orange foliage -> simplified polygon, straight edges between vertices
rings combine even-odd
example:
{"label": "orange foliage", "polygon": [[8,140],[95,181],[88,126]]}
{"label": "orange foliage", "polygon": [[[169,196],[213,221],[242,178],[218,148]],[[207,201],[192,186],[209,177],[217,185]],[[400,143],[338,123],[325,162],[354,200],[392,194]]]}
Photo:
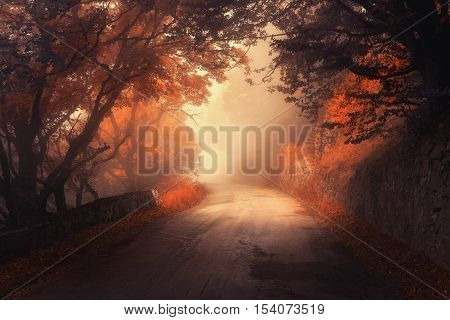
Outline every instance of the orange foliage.
{"label": "orange foliage", "polygon": [[[393,140],[395,129],[403,125],[403,119],[392,114],[388,118],[387,113],[391,108],[395,110],[396,106],[389,106],[388,102],[394,102],[391,97],[383,97],[381,81],[364,78],[349,72],[345,76],[342,82],[335,87],[332,98],[325,103],[324,108],[323,124],[333,124],[327,134],[334,136],[333,142],[325,146],[317,165],[318,171],[325,173],[333,172],[343,185],[353,173],[355,167]],[[383,65],[380,69],[382,74],[390,70],[400,70],[408,65],[408,61],[400,59],[391,54],[380,54],[375,57],[369,53],[365,58],[374,63]],[[355,144],[346,144],[350,141],[355,141],[348,137],[366,136]],[[379,101],[373,102],[373,97],[379,95],[383,98]],[[378,132],[378,134],[371,134],[371,132]],[[382,101],[387,102],[385,106]]]}
{"label": "orange foliage", "polygon": [[170,212],[175,212],[184,210],[191,207],[200,202],[203,198],[205,194],[205,190],[200,184],[193,182],[187,182],[185,183],[181,183],[161,195],[160,198],[162,208]]}
{"label": "orange foliage", "polygon": [[281,159],[281,163],[283,167],[283,171],[286,173],[290,172],[291,173],[295,172],[297,165],[301,155],[301,147],[297,146],[293,144],[287,144],[282,146],[280,151]]}
{"label": "orange foliage", "polygon": [[349,180],[353,175],[357,166],[362,163],[374,153],[385,145],[386,141],[378,137],[376,137],[358,144],[345,144],[342,138],[337,141],[335,145],[325,152],[319,162],[318,167],[320,171],[319,175],[327,175],[332,174],[334,177],[335,188],[344,188]]}
{"label": "orange foliage", "polygon": [[[333,183],[335,189],[345,188],[348,181],[353,175],[356,167],[385,145],[388,141],[377,135],[372,137],[357,144],[347,144],[348,135],[359,134],[365,130],[371,130],[373,126],[377,126],[377,122],[365,121],[373,116],[367,111],[371,103],[369,99],[357,98],[350,96],[351,92],[374,94],[380,93],[381,85],[378,80],[371,80],[362,78],[353,74],[349,73],[343,82],[335,90],[334,97],[329,100],[325,107],[325,112],[324,121],[336,123],[340,125],[337,129],[333,129],[328,133],[336,137],[333,142],[325,146],[320,158],[316,164],[316,178],[323,180],[319,177],[327,176],[331,174],[334,176]],[[380,107],[374,111],[379,116],[381,116],[384,108]],[[354,114],[358,114],[358,118],[354,118]]]}
{"label": "orange foliage", "polygon": [[[312,137],[314,151],[310,154],[306,153],[309,162],[313,165],[306,170],[301,170],[298,164],[298,151],[295,146],[287,145],[283,147],[282,152],[287,155],[284,162],[289,168],[295,167],[296,176],[282,177],[282,184],[296,193],[307,190],[306,194],[300,196],[316,204],[319,199],[334,195],[346,189],[348,181],[355,173],[356,168],[376,152],[380,152],[389,143],[394,140],[392,135],[387,139],[381,135],[371,135],[355,144],[347,143],[349,136],[363,135],[365,131],[369,131],[379,124],[377,120],[371,121],[375,118],[381,117],[386,108],[382,106],[373,107],[373,102],[369,100],[371,95],[380,94],[382,87],[380,81],[363,78],[352,73],[348,73],[340,84],[335,87],[332,98],[327,101],[324,106],[323,123],[331,123],[336,125],[322,129],[320,134]],[[399,118],[393,118],[385,126],[385,131],[401,123]]]}
{"label": "orange foliage", "polygon": [[[404,78],[391,78],[389,84],[375,78],[366,78],[348,71],[333,89],[333,97],[324,104],[324,112],[322,120],[326,128],[340,128],[340,133],[348,137],[347,142],[358,143],[377,134],[385,135],[395,127],[402,124],[402,119],[415,108],[415,103],[401,98],[390,89],[386,87],[393,87],[400,92],[406,90]],[[379,70],[375,76],[381,79],[389,74],[400,73],[408,68],[411,63],[407,57],[399,57],[392,51],[374,55],[369,53],[362,59],[367,67]]]}
{"label": "orange foliage", "polygon": [[345,78],[341,85],[338,86],[334,91],[334,97],[327,102],[325,106],[325,121],[343,125],[346,130],[350,130],[353,128],[347,128],[344,126],[349,126],[352,114],[358,113],[363,114],[366,112],[367,106],[371,102],[366,99],[356,98],[350,97],[350,92],[355,92],[373,94],[378,93],[381,89],[381,83],[377,80],[361,79],[361,78],[351,73],[349,73]]}

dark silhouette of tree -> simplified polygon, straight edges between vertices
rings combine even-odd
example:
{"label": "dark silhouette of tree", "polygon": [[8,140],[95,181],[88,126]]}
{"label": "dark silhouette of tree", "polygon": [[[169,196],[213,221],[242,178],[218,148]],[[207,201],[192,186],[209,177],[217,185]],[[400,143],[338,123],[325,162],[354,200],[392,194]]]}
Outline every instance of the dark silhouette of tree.
{"label": "dark silhouette of tree", "polygon": [[420,117],[420,122],[448,110],[450,82],[450,28],[448,6],[444,0],[396,0],[392,1],[380,0],[302,0],[295,1],[285,18],[276,21],[275,25],[286,34],[285,38],[277,39],[272,42],[273,49],[277,54],[267,76],[271,75],[276,68],[280,69],[283,84],[276,88],[289,96],[287,100],[298,105],[306,116],[315,119],[321,118],[321,109],[335,93],[334,89],[348,79],[349,74],[353,74],[360,80],[371,80],[380,83],[380,90],[370,93],[357,85],[346,89],[346,96],[360,100],[360,104],[364,106],[360,111],[355,110],[348,123],[328,122],[324,125],[330,128],[350,125],[359,126],[364,130],[356,130],[348,135],[348,142],[358,143],[384,130],[387,121],[394,117]]}
{"label": "dark silhouette of tree", "polygon": [[[40,221],[46,216],[49,199],[54,198],[58,211],[66,210],[65,185],[74,171],[105,152],[112,152],[109,146],[91,144],[100,125],[113,108],[125,106],[129,92],[139,93],[141,100],[155,99],[171,90],[180,90],[180,94],[188,98],[207,94],[207,86],[213,80],[224,80],[224,71],[242,62],[243,52],[235,46],[240,43],[251,44],[253,38],[263,35],[265,23],[277,18],[271,9],[278,1],[183,0],[153,1],[129,0],[107,1],[52,1],[17,1],[0,2],[1,95],[0,125],[1,132],[0,155],[1,172],[0,191],[5,204],[4,219],[8,225],[15,226]],[[56,144],[60,147],[59,155],[52,150]]]}

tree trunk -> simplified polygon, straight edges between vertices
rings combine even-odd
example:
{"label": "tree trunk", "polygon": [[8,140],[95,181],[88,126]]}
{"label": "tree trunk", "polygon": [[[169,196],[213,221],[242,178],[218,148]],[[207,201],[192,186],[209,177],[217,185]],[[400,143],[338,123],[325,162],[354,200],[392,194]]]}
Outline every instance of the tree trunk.
{"label": "tree trunk", "polygon": [[66,198],[65,195],[64,184],[62,185],[57,187],[54,193],[55,201],[58,213],[63,212],[67,210]]}
{"label": "tree trunk", "polygon": [[11,176],[10,165],[8,157],[6,154],[2,141],[0,141],[0,162],[2,170],[2,178],[0,184],[0,191],[5,201],[5,204],[8,210],[8,213],[4,213],[2,214],[6,221],[7,226],[14,228],[18,226],[17,211],[14,204],[13,197],[11,181]]}
{"label": "tree trunk", "polygon": [[[410,35],[406,42],[425,84],[425,89],[433,93],[448,89],[450,85],[450,28],[448,12],[448,5],[445,6],[414,27],[414,36]],[[421,18],[429,14],[436,9],[436,5],[434,1],[414,0],[409,0],[408,5],[414,12],[417,19]],[[448,96],[433,98],[431,102],[432,113],[446,111],[448,107]]]}
{"label": "tree trunk", "polygon": [[57,192],[61,185],[63,186],[71,175],[73,163],[80,154],[91,142],[93,137],[97,131],[101,122],[105,117],[105,116],[112,108],[121,90],[117,89],[112,93],[102,107],[99,106],[101,99],[104,95],[100,94],[97,98],[95,109],[96,111],[91,114],[83,130],[76,138],[71,141],[70,146],[63,160],[47,177],[43,190],[40,192],[41,206],[46,204],[51,194]]}
{"label": "tree trunk", "polygon": [[22,119],[17,121],[14,126],[15,136],[15,143],[18,159],[18,170],[17,175],[13,180],[11,184],[11,192],[12,202],[11,209],[16,211],[12,214],[17,217],[17,225],[23,225],[32,224],[40,222],[45,218],[45,206],[40,205],[40,200],[37,189],[37,179],[38,167],[37,156],[34,149],[35,140],[40,129],[40,105],[44,89],[44,82],[37,89],[31,111],[31,116],[30,120],[26,119]]}
{"label": "tree trunk", "polygon": [[84,190],[84,182],[82,181],[80,181],[80,186],[77,188],[76,193],[76,207],[78,207],[82,205],[83,196]]}

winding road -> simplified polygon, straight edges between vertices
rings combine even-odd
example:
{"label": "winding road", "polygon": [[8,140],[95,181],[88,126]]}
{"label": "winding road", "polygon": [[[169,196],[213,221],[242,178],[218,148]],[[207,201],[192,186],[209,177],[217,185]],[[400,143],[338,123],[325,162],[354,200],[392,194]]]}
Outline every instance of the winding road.
{"label": "winding road", "polygon": [[200,205],[183,213],[158,217],[153,221],[129,243],[115,250],[107,256],[99,258],[89,269],[70,272],[58,277],[28,298],[37,299],[371,299],[396,298],[396,283],[385,276],[368,273],[351,252],[320,220],[315,213],[287,195],[271,187],[233,184],[208,184],[209,194]]}

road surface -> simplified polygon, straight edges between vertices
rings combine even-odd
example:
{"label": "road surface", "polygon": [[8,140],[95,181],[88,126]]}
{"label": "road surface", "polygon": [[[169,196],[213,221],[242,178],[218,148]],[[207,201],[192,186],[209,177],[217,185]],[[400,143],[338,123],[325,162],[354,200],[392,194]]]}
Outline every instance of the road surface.
{"label": "road surface", "polygon": [[48,283],[28,298],[41,299],[336,299],[396,298],[395,282],[383,275],[369,274],[348,249],[333,233],[322,224],[315,213],[287,195],[273,188],[256,186],[208,184],[209,194],[200,205],[183,213],[164,216],[154,219],[133,241],[92,263],[87,270],[68,271]]}

